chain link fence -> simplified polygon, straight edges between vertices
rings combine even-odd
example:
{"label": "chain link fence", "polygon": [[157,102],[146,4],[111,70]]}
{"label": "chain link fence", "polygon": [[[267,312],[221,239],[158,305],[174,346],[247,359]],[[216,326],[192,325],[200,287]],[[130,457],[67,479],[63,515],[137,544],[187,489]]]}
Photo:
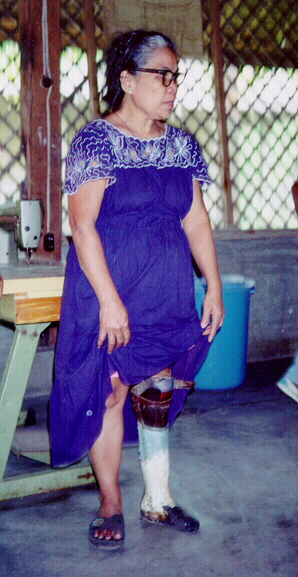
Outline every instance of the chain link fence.
{"label": "chain link fence", "polygon": [[[243,230],[297,228],[291,189],[297,177],[297,27],[295,4],[289,0],[274,2],[267,0],[261,4],[256,0],[227,0],[221,4],[221,28],[224,64],[224,78],[234,227]],[[204,191],[205,201],[214,229],[225,229],[222,192],[219,165],[219,143],[214,80],[214,68],[211,56],[211,28],[208,2],[203,0],[203,34],[204,54],[202,60],[187,59],[180,64],[189,70],[185,81],[178,91],[176,108],[169,122],[186,129],[197,138],[203,150],[214,183]],[[0,205],[7,200],[17,200],[25,176],[25,164],[20,149],[19,73],[20,59],[18,40],[17,2],[0,0],[0,135],[1,152]],[[90,120],[87,66],[83,29],[82,0],[64,0],[61,4],[62,49],[61,63],[62,152],[64,170],[66,154],[72,139],[78,130]],[[95,2],[95,33],[97,45],[98,84],[101,99],[104,89],[104,75],[103,52],[104,47],[101,2]],[[63,233],[69,234],[66,203],[63,198]]]}
{"label": "chain link fence", "polygon": [[297,223],[291,189],[297,178],[297,72],[298,59],[297,47],[297,3],[292,0],[266,0],[262,2],[255,0],[227,0],[222,4],[221,15],[221,29],[225,67],[224,73],[227,121],[232,189],[234,225],[241,230],[273,228],[271,229],[295,228]]}
{"label": "chain link fence", "polygon": [[19,192],[26,175],[25,161],[24,157],[21,153],[20,132],[20,76],[19,72],[20,68],[20,54],[18,44],[12,40],[8,40],[3,42],[0,48],[0,172],[0,206],[5,202],[10,201],[15,202],[19,196]]}

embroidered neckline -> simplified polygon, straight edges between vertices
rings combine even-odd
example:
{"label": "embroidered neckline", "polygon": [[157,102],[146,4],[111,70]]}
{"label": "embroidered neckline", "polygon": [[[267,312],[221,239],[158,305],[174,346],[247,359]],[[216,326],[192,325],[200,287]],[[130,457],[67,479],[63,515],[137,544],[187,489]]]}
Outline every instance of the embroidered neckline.
{"label": "embroidered neckline", "polygon": [[168,128],[169,124],[165,123],[165,129],[164,133],[158,136],[149,138],[143,138],[128,134],[105,119],[103,118],[104,119],[99,119],[95,122],[104,122],[106,125],[108,130],[110,129],[114,130],[122,136],[124,136],[130,139],[136,140],[141,142],[145,142],[156,141],[161,140],[167,136]]}
{"label": "embroidered neckline", "polygon": [[[167,129],[165,133],[161,136],[150,139],[143,139],[129,135],[103,119],[99,119],[92,123],[94,127],[102,129],[111,144],[111,157],[113,165],[120,168],[125,167],[134,166],[139,168],[152,165],[158,168],[173,166],[179,166],[184,168],[188,166],[197,167],[199,173],[207,173],[205,162],[202,156],[199,148],[191,137],[180,130],[170,125],[166,125]],[[103,162],[103,154],[100,161]]]}
{"label": "embroidered neckline", "polygon": [[211,182],[206,165],[199,147],[194,138],[171,125],[165,125],[166,130],[163,135],[149,139],[143,139],[128,135],[104,119],[97,119],[87,125],[79,131],[72,143],[70,151],[67,157],[67,174],[65,192],[73,195],[82,183],[103,178],[109,179],[109,186],[117,180],[115,169],[124,168],[141,168],[154,167],[158,169],[169,167],[192,168],[192,178],[197,179],[201,182]]}

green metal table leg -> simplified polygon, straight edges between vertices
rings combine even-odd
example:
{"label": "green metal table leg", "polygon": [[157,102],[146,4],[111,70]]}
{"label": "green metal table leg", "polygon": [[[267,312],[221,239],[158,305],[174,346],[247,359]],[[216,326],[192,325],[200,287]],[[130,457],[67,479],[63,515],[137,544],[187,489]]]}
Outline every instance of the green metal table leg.
{"label": "green metal table leg", "polygon": [[39,340],[39,336],[50,323],[37,323],[39,324],[15,325],[15,332],[0,387],[0,481],[2,480],[5,470],[23,399],[30,373],[35,354]]}
{"label": "green metal table leg", "polygon": [[57,490],[64,488],[82,485],[95,482],[95,478],[90,465],[80,465],[64,469],[43,471],[27,475],[20,475],[3,479],[11,446],[31,369],[38,343],[40,334],[51,323],[39,323],[26,325],[16,325],[14,337],[9,354],[0,387],[0,501]]}
{"label": "green metal table leg", "polygon": [[48,471],[24,475],[19,475],[5,479],[0,482],[0,501],[2,501],[38,494],[46,493],[51,491],[55,491],[72,487],[85,485],[91,483],[95,483],[95,478],[92,471],[91,466],[75,466],[64,469],[60,469],[56,470],[50,469]]}

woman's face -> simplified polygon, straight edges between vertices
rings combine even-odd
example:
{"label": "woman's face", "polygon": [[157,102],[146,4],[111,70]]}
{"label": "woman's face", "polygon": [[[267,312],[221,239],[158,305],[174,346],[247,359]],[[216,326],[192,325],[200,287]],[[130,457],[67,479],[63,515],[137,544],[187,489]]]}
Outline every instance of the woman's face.
{"label": "woman's face", "polygon": [[[173,109],[177,90],[177,84],[173,81],[167,88],[163,84],[163,79],[161,75],[156,73],[140,72],[135,76],[128,74],[130,83],[132,83],[131,88],[132,92],[130,96],[132,104],[142,113],[148,118],[156,120],[164,120],[169,117]],[[175,73],[178,69],[177,58],[170,50],[165,48],[155,50],[143,68],[147,68],[161,70],[169,70]]]}

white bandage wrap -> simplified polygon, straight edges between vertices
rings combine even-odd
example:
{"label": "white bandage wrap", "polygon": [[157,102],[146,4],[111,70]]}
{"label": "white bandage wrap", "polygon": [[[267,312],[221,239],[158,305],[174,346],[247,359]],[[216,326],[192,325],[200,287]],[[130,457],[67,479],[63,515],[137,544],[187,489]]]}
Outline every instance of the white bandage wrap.
{"label": "white bandage wrap", "polygon": [[151,520],[163,519],[167,516],[162,506],[167,506],[174,507],[175,505],[169,490],[169,431],[168,427],[162,428],[153,428],[147,427],[138,422],[139,445],[141,470],[144,478],[145,490],[141,505],[141,511]]}

